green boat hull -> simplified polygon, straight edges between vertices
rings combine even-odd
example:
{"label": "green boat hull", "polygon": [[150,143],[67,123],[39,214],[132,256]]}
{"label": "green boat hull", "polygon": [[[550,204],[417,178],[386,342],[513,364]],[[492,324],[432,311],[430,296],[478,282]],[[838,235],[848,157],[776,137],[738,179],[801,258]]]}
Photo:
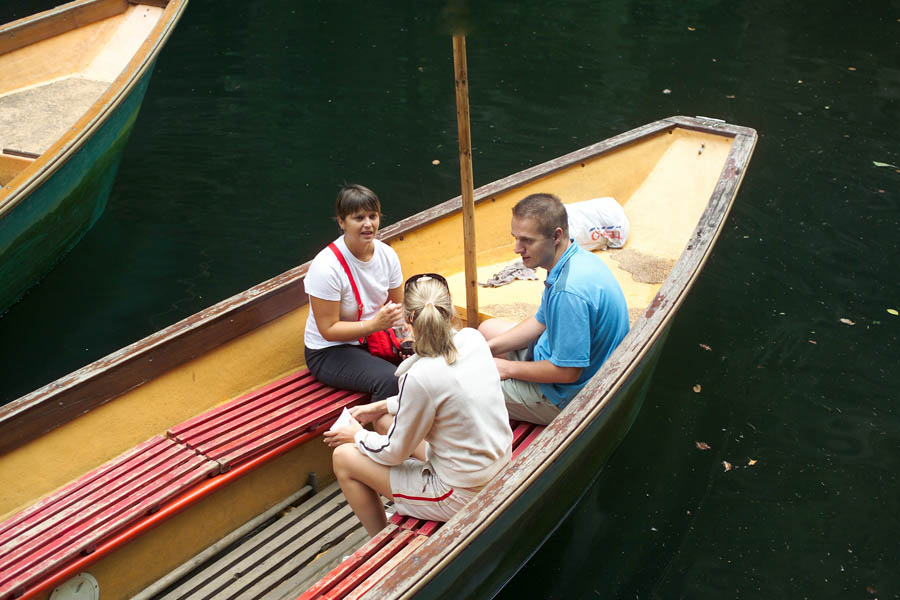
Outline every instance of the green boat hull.
{"label": "green boat hull", "polygon": [[604,465],[631,428],[643,404],[669,330],[668,325],[664,332],[606,407],[527,490],[521,495],[463,552],[418,592],[418,598],[491,598],[512,578],[562,522],[600,474]]}
{"label": "green boat hull", "polygon": [[0,221],[0,315],[24,295],[27,290],[38,282],[81,240],[103,213],[129,136],[137,116],[153,70],[151,66],[122,102],[115,108],[105,121],[60,168],[51,174]]}

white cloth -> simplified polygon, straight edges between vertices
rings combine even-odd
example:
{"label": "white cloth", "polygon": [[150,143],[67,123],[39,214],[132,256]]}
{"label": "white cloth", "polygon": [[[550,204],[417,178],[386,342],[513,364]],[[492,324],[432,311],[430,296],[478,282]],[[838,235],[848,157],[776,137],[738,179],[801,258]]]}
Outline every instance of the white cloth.
{"label": "white cloth", "polygon": [[498,373],[486,340],[475,329],[465,328],[455,334],[454,342],[458,351],[458,359],[450,366],[443,357],[428,358],[415,355],[405,360],[396,371],[401,378],[399,395],[387,399],[388,412],[394,415],[394,421],[386,436],[367,430],[358,431],[355,437],[356,447],[364,454],[383,465],[400,465],[423,439],[428,442],[426,456],[441,481],[451,486],[474,488],[485,485],[511,458],[512,435]]}
{"label": "white cloth", "polygon": [[[363,305],[362,320],[373,318],[387,299],[389,290],[403,285],[403,278],[399,258],[393,249],[379,240],[374,240],[374,254],[368,262],[360,261],[350,252],[342,236],[334,242],[346,260],[356,282]],[[346,272],[330,248],[326,247],[313,259],[304,281],[307,294],[323,300],[340,301],[340,321],[356,321],[358,312],[356,299]],[[325,339],[317,328],[311,305],[305,329],[304,341],[307,348],[317,349],[349,343],[358,344],[356,340],[352,342],[332,342]]]}

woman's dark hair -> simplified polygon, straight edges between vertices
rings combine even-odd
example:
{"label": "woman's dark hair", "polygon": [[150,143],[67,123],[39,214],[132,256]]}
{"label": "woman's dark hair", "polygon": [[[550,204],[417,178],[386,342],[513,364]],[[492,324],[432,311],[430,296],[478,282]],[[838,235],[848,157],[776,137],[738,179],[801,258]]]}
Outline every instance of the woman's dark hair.
{"label": "woman's dark hair", "polygon": [[379,198],[373,191],[366,187],[358,184],[344,184],[338,192],[335,204],[335,214],[338,219],[345,219],[350,215],[354,214],[361,211],[374,211],[381,215],[381,210]]}

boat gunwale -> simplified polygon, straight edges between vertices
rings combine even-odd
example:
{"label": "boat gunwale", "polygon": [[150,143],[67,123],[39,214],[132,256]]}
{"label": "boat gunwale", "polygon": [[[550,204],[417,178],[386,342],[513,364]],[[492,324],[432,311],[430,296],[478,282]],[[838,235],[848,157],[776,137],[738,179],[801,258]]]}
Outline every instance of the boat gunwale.
{"label": "boat gunwale", "polygon": [[[5,217],[76,154],[129,96],[131,92],[146,74],[166,43],[184,12],[188,0],[169,0],[158,22],[122,71],[70,129],[4,186],[0,186],[0,220]],[[17,20],[0,27],[0,34],[47,19],[64,19],[73,12],[95,3],[100,4],[107,0],[78,0]],[[126,0],[126,5],[142,4],[131,0]],[[147,2],[152,7],[158,3]]]}
{"label": "boat gunwale", "polygon": [[699,131],[729,135],[736,138],[712,194],[685,249],[652,302],[623,342],[566,408],[518,458],[516,469],[506,469],[417,550],[418,561],[406,561],[362,595],[361,599],[409,598],[424,587],[433,576],[445,568],[468,547],[470,541],[485,530],[545,472],[601,413],[612,408],[611,403],[671,323],[710,255],[720,234],[742,181],[757,140],[757,133],[752,129],[733,126],[722,127],[717,123],[710,127],[703,120],[676,116],[668,121]]}
{"label": "boat gunwale", "polygon": [[[308,261],[202,310],[93,362],[0,407],[0,454],[4,454],[50,431],[200,355],[305,305],[309,300],[302,283],[311,261]],[[581,161],[590,159],[670,128],[685,127],[711,131],[703,122],[686,117],[670,117],[642,126],[524,170],[481,187],[475,191],[475,204],[489,200],[491,196],[548,175]],[[457,196],[379,230],[378,237],[388,242],[418,228],[461,211],[461,198]],[[755,131],[723,123],[715,128],[715,133],[732,137],[752,134],[755,142]]]}

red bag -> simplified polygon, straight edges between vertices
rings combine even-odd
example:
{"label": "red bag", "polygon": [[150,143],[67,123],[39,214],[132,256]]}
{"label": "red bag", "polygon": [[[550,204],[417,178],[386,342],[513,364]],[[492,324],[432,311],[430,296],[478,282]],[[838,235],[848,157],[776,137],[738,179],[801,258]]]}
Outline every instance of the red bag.
{"label": "red bag", "polygon": [[[396,364],[401,362],[399,341],[391,328],[384,330],[377,331],[364,338],[359,339],[360,343],[367,346],[370,353],[375,356]],[[355,282],[345,258],[335,244],[331,242],[329,246],[341,264],[347,274],[357,302],[358,310],[357,320],[361,320],[363,309],[362,301]]]}

